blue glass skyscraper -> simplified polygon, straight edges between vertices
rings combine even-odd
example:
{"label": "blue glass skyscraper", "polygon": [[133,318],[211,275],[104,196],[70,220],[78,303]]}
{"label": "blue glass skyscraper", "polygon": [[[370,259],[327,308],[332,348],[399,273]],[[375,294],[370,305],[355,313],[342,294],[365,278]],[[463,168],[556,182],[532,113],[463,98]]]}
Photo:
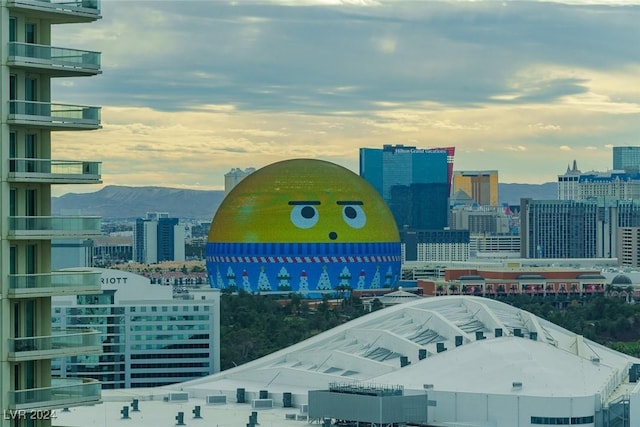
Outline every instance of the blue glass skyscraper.
{"label": "blue glass skyscraper", "polygon": [[618,147],[613,147],[613,170],[624,170],[628,172],[636,173],[640,171],[640,146],[622,146]]}
{"label": "blue glass skyscraper", "polygon": [[372,185],[382,196],[389,206],[400,230],[409,229],[441,229],[448,226],[448,200],[450,192],[453,169],[454,147],[442,148],[422,149],[414,146],[394,145],[384,145],[382,149],[360,148],[360,175]]}

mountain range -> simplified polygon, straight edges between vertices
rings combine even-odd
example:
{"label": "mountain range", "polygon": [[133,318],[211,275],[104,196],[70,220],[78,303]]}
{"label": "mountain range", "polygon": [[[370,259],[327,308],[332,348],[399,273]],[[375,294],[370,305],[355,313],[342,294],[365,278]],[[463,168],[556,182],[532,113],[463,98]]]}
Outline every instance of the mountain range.
{"label": "mountain range", "polygon": [[[91,215],[100,216],[106,219],[131,219],[146,216],[146,212],[168,212],[171,217],[206,221],[210,221],[218,207],[224,198],[224,191],[191,190],[161,187],[140,187],[116,186],[110,185],[92,193],[70,193],[57,197],[52,198],[52,215]],[[552,182],[543,184],[525,184],[509,183],[499,184],[499,202],[511,205],[519,205],[521,197],[544,200],[557,199],[557,183]]]}

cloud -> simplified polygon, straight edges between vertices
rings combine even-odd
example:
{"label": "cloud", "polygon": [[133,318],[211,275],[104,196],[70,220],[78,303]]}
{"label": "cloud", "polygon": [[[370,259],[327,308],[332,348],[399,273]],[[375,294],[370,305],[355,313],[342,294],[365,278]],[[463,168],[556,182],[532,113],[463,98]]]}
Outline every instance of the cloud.
{"label": "cloud", "polygon": [[[640,8],[636,5],[569,4],[538,2],[500,2],[330,1],[223,2],[205,1],[174,2],[103,2],[103,20],[91,24],[55,26],[53,45],[102,51],[103,74],[92,78],[54,79],[52,89],[53,102],[103,105],[103,129],[90,134],[96,157],[103,162],[104,184],[153,185],[152,179],[183,186],[221,188],[223,175],[232,167],[257,167],[288,157],[324,157],[357,171],[359,147],[396,143],[429,146],[457,146],[456,169],[500,169],[501,178],[516,182],[552,180],[566,168],[566,159],[549,158],[549,152],[569,146],[592,168],[608,168],[607,145],[637,144],[640,131],[640,52],[636,46],[640,35]],[[60,132],[55,134],[53,148],[58,158],[73,158],[86,148],[87,133]]]}

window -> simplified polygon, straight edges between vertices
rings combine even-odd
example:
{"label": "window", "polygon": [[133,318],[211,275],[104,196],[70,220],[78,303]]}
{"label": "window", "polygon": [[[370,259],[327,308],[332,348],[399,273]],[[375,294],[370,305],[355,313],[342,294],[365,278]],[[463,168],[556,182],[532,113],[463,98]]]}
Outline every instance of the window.
{"label": "window", "polygon": [[17,19],[14,17],[10,17],[9,20],[9,40],[10,42],[14,42],[16,41],[16,37]]}
{"label": "window", "polygon": [[9,157],[12,158],[16,158],[17,156],[17,136],[16,132],[10,132],[9,135]]}
{"label": "window", "polygon": [[27,189],[25,192],[25,216],[37,216],[36,199],[36,190],[32,189]]}
{"label": "window", "polygon": [[25,43],[28,43],[33,44],[37,43],[37,27],[35,23],[29,23],[29,22],[25,24]]}
{"label": "window", "polygon": [[12,216],[16,216],[16,194],[17,190],[15,188],[11,188],[10,191],[10,198],[9,215]]}
{"label": "window", "polygon": [[36,245],[31,244],[26,246],[26,274],[35,274],[37,271],[37,261],[36,257],[37,251]]}

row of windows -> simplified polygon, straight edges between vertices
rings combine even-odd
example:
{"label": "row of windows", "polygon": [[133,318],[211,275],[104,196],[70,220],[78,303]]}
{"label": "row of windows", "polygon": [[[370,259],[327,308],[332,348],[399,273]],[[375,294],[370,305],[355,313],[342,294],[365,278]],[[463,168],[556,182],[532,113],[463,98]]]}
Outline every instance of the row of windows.
{"label": "row of windows", "polygon": [[539,417],[531,416],[531,424],[546,425],[570,425],[593,424],[594,422],[594,416],[576,417]]}
{"label": "row of windows", "polygon": [[206,353],[145,353],[143,354],[133,354],[130,356],[132,360],[137,360],[141,359],[146,360],[167,358],[171,359],[200,358],[208,358],[210,354]]}
{"label": "row of windows", "polygon": [[208,334],[198,334],[196,337],[192,334],[164,334],[162,335],[132,335],[130,338],[132,342],[149,341],[165,341],[163,342],[182,340],[193,340],[195,339],[206,340],[210,339]]}
{"label": "row of windows", "polygon": [[177,372],[169,372],[165,373],[133,373],[130,378],[157,378],[155,377],[164,378],[191,378],[198,375],[193,373]]}
{"label": "row of windows", "polygon": [[209,315],[184,315],[182,316],[133,316],[129,319],[133,322],[162,322],[187,321],[207,321],[210,319]]}
{"label": "row of windows", "polygon": [[195,324],[197,325],[189,324],[159,324],[157,325],[137,325],[130,327],[130,332],[155,331],[166,331],[189,330],[189,331],[196,330],[207,330],[209,325],[207,324]]}
{"label": "row of windows", "polygon": [[[143,312],[147,312],[148,307],[150,312],[158,312],[158,306],[151,306],[149,307],[145,306],[141,306],[137,307],[133,306],[129,308],[128,312],[137,312],[135,311]],[[185,305],[181,307],[183,312],[196,311],[200,311],[200,305]],[[178,312],[181,306],[172,305],[170,311],[174,312]],[[162,312],[168,312],[170,307],[166,306],[161,306],[160,308]],[[203,311],[209,311],[211,307],[207,305],[203,305]]]}
{"label": "row of windows", "polygon": [[184,363],[148,363],[132,364],[131,367],[133,369],[137,369],[150,368],[154,369],[171,368],[185,368],[189,367],[208,368],[210,364],[207,362],[188,362]]}
{"label": "row of windows", "polygon": [[131,345],[130,348],[132,350],[157,350],[178,349],[201,348],[209,348],[208,342],[201,344],[175,344],[165,345],[157,344],[135,345]]}

